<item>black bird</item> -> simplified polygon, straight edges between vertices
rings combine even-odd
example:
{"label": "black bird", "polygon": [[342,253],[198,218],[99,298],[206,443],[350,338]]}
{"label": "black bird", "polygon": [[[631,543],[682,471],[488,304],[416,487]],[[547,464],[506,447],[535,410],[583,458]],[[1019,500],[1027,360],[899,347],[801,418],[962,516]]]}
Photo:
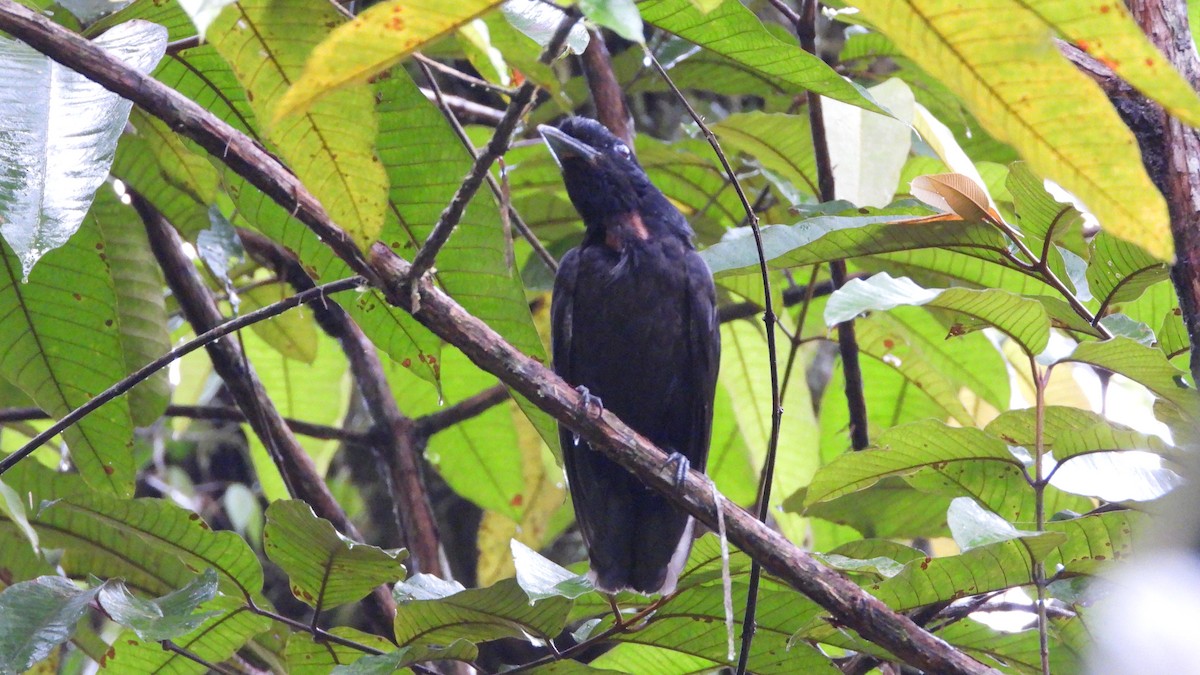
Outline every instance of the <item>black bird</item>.
{"label": "black bird", "polygon": [[[710,269],[694,249],[691,230],[684,217],[650,181],[629,147],[595,120],[571,116],[556,128],[543,125],[538,128],[559,164],[569,196],[587,228],[582,244],[564,255],[556,277],[552,303],[553,366],[558,374],[678,460],[703,472],[708,454],[720,346],[715,291]],[[592,580],[600,590],[615,592],[628,589],[646,594],[673,591],[692,543],[693,520],[564,426],[559,425],[563,457],[576,517],[589,553]]]}

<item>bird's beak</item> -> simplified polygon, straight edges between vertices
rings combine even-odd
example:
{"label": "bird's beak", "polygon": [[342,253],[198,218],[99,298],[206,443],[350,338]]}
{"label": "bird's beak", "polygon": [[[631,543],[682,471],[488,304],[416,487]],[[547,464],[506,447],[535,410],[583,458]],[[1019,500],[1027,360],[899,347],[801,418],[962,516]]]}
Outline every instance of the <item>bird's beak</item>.
{"label": "bird's beak", "polygon": [[536,127],[548,146],[557,163],[561,166],[566,159],[577,158],[594,163],[601,153],[590,146],[566,134],[557,128],[544,124]]}

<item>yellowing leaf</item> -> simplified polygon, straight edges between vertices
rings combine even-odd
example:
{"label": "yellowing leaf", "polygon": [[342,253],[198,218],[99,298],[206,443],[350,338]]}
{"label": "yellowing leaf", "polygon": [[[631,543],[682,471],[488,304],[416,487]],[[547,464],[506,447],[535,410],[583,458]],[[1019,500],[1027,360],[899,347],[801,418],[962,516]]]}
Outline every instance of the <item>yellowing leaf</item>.
{"label": "yellowing leaf", "polygon": [[1136,142],[1098,86],[1068,63],[1056,50],[1051,40],[1053,32],[1045,19],[1017,0],[979,0],[969,3],[946,0],[855,0],[854,4],[909,57],[960,96],[983,126],[995,137],[1014,146],[1038,174],[1049,177],[1083,201],[1108,232],[1144,246],[1156,256],[1170,259],[1172,248],[1165,203],[1144,171]]}
{"label": "yellowing leaf", "polygon": [[347,85],[366,82],[424,45],[454,31],[499,4],[499,0],[461,0],[453,3],[440,0],[392,0],[371,7],[350,22],[340,25],[312,50],[300,77],[283,96],[274,110],[275,119],[305,111],[318,99]]}
{"label": "yellowing leaf", "polygon": [[[373,151],[378,128],[373,95],[367,86],[358,86],[337,92],[307,109],[306,113],[277,121],[266,130],[268,138],[302,182],[314,193],[333,219],[363,248],[377,238],[383,227],[388,187],[387,174]],[[325,26],[341,22],[340,14],[324,0],[245,0],[225,9],[207,33],[212,44],[228,63],[245,90],[258,120],[269,120],[285,90],[299,78],[306,58],[326,33]]]}
{"label": "yellowing leaf", "polygon": [[1109,0],[1073,0],[1069,2],[1045,2],[1029,3],[1029,8],[1076,46],[1110,68],[1145,95],[1155,100],[1173,115],[1193,126],[1200,126],[1200,97],[1159,51],[1148,40],[1123,3]]}

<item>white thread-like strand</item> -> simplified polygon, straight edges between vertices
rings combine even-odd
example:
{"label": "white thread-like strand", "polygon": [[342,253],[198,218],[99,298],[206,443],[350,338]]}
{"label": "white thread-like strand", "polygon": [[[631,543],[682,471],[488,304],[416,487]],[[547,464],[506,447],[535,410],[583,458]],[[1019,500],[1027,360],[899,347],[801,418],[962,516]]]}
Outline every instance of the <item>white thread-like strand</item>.
{"label": "white thread-like strand", "polygon": [[727,632],[727,659],[733,662],[736,658],[731,580],[728,543],[726,533],[721,499],[714,481],[709,481],[717,513],[718,533],[719,537],[722,562],[722,574],[724,607]]}

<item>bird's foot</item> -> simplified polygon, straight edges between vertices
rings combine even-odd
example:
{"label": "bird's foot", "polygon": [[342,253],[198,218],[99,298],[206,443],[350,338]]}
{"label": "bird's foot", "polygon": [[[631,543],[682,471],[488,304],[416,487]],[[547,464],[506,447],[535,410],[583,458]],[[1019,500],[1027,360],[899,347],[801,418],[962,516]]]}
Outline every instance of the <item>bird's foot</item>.
{"label": "bird's foot", "polygon": [[605,594],[614,616],[614,621],[616,626],[623,626],[625,622],[620,608],[617,602],[615,594]]}
{"label": "bird's foot", "polygon": [[586,386],[581,385],[575,388],[577,392],[581,395],[584,409],[587,414],[594,418],[599,418],[603,411],[603,402],[599,397],[592,395]]}
{"label": "bird's foot", "polygon": [[690,469],[690,462],[688,458],[679,452],[671,452],[665,464],[668,468],[674,468],[674,485],[678,488],[683,484]]}

